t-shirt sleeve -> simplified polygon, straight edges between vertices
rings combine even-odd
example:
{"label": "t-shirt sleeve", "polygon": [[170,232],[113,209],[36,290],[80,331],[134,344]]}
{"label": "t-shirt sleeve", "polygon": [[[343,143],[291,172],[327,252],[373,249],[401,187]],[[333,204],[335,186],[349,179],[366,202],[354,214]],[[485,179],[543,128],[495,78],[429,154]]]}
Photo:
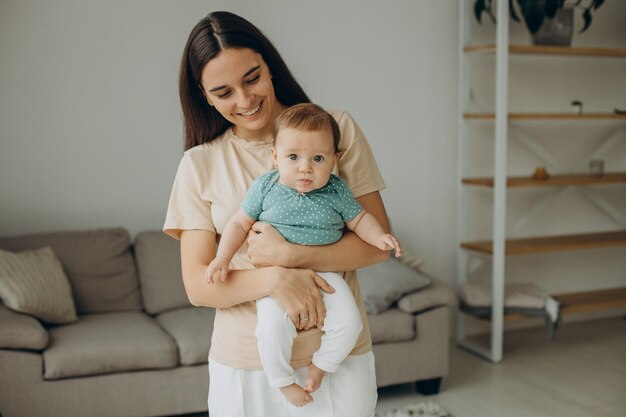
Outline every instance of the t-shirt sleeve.
{"label": "t-shirt sleeve", "polygon": [[363,209],[359,202],[354,198],[352,193],[345,182],[340,178],[333,175],[331,178],[331,184],[337,194],[337,200],[335,203],[335,209],[341,216],[344,222],[348,222],[354,219]]}
{"label": "t-shirt sleeve", "polygon": [[249,217],[254,220],[257,220],[261,213],[263,208],[263,201],[267,191],[267,175],[262,175],[254,180],[247,192],[240,206]]}
{"label": "t-shirt sleeve", "polygon": [[185,153],[179,165],[175,178],[170,198],[163,231],[167,234],[179,240],[182,230],[204,230],[216,232],[212,219],[211,212],[211,202],[203,198],[203,186],[198,175],[197,167],[189,153]]}
{"label": "t-shirt sleeve", "polygon": [[379,191],[385,188],[385,184],[377,164],[371,148],[364,134],[359,126],[349,114],[345,112],[332,111],[332,113],[339,125],[341,133],[341,137],[339,148],[342,153],[338,162],[338,175],[346,181],[354,197],[359,197],[372,192]]}

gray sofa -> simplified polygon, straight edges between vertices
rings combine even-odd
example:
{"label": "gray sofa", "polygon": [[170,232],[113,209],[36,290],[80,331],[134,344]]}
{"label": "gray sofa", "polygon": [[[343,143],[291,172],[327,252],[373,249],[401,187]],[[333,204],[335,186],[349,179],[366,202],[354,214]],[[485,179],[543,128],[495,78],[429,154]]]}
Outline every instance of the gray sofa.
{"label": "gray sofa", "polygon": [[[0,238],[0,249],[13,252],[50,246],[59,258],[71,285],[78,321],[63,325],[47,325],[30,316],[17,313],[0,304],[0,413],[3,417],[34,416],[98,416],[161,416],[205,411],[208,384],[207,357],[214,313],[214,309],[191,307],[182,286],[178,242],[159,231],[141,232],[133,242],[124,228],[52,233]],[[374,342],[378,384],[384,386],[417,381],[418,390],[428,394],[437,392],[442,378],[448,373],[449,312],[450,292],[443,284],[436,283],[401,300],[405,310],[395,307],[369,318]]]}

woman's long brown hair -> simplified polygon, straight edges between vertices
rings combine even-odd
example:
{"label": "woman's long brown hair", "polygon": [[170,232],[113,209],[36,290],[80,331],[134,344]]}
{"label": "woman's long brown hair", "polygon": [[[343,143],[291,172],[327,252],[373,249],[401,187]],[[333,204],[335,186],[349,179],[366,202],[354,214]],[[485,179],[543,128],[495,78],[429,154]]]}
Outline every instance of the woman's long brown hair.
{"label": "woman's long brown hair", "polygon": [[183,52],[179,78],[179,91],[184,121],[184,150],[211,141],[223,133],[231,124],[216,110],[208,104],[204,96],[200,82],[201,72],[205,64],[226,48],[249,48],[260,54],[269,68],[276,96],[279,102],[288,107],[295,104],[311,102],[309,98],[293,76],[278,52],[268,38],[257,28],[247,20],[230,12],[220,11],[211,13],[203,19],[192,29]]}

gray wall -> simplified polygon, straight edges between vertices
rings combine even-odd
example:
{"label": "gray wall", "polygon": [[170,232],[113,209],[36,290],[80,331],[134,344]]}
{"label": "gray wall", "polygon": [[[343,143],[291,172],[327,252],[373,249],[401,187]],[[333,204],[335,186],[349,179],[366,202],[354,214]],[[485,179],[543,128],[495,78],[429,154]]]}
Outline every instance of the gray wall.
{"label": "gray wall", "polygon": [[[458,15],[458,1],[420,0],[272,1],[58,0],[53,2],[29,0],[0,0],[0,235],[124,225],[134,234],[144,229],[161,229],[172,182],[182,150],[181,121],[176,85],[180,55],[189,30],[208,11],[224,9],[239,13],[257,24],[272,39],[312,99],[326,107],[348,110],[358,121],[369,138],[388,186],[383,195],[394,229],[404,245],[426,260],[426,269],[453,283],[455,271],[456,138]],[[590,30],[576,42],[625,44],[624,2],[612,1],[603,6]],[[624,281],[623,251],[610,251],[597,260],[587,252],[586,272],[608,262],[614,265],[601,285],[617,285]],[[591,76],[591,91],[601,91],[616,83]],[[478,167],[491,164],[489,153],[478,154]],[[493,24],[478,27],[480,36],[492,36]],[[572,219],[573,226],[594,227],[594,223],[584,226],[585,216]],[[569,263],[572,256],[557,255],[558,264]],[[526,35],[519,24],[512,29],[519,38]],[[578,276],[578,287],[587,284],[586,276]],[[623,89],[614,95],[623,99],[626,94]],[[527,109],[536,101],[526,100]],[[523,168],[534,167],[531,160]]]}

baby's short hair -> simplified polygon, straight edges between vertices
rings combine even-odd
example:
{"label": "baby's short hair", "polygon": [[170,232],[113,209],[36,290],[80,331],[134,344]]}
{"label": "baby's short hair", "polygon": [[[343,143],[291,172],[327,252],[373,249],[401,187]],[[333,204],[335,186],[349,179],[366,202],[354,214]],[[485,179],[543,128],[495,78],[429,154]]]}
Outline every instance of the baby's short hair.
{"label": "baby's short hair", "polygon": [[332,134],[335,152],[339,152],[339,148],[340,132],[339,127],[334,117],[324,110],[321,106],[311,103],[301,103],[287,108],[280,113],[274,123],[273,135],[275,140],[280,130],[287,128],[292,128],[307,131],[320,131],[324,130],[328,131]]}

